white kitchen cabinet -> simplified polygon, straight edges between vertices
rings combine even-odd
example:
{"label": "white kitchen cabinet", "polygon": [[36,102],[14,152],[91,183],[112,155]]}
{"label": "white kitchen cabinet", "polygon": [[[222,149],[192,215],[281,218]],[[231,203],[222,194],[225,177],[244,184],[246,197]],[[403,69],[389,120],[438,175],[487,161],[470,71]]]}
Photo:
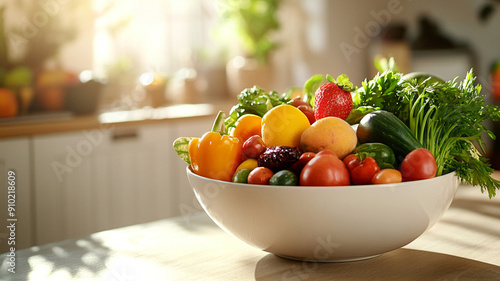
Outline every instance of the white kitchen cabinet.
{"label": "white kitchen cabinet", "polygon": [[200,136],[211,128],[213,117],[181,120],[138,126],[109,126],[98,129],[59,134],[33,136],[34,195],[36,210],[35,224],[36,228],[36,244],[43,244],[72,237],[76,237],[99,231],[185,214],[182,210],[186,207],[191,211],[201,210],[187,181],[185,170],[186,165],[176,154],[172,147],[173,141],[180,136]]}
{"label": "white kitchen cabinet", "polygon": [[107,199],[107,184],[98,178],[102,173],[103,159],[100,155],[105,155],[108,145],[108,134],[100,131],[102,137],[93,143],[90,134],[98,131],[83,131],[81,132],[33,136],[33,159],[34,167],[33,180],[36,214],[35,218],[36,238],[36,244],[42,244],[90,233],[97,229],[102,217],[107,217],[107,213],[100,213],[96,218],[95,213],[102,210]]}
{"label": "white kitchen cabinet", "polygon": [[[10,251],[10,247],[14,246],[17,250],[29,247],[33,245],[32,213],[31,188],[31,183],[30,176],[31,172],[30,159],[30,141],[28,137],[15,138],[0,140],[0,253]],[[15,181],[15,194],[8,195],[8,187],[9,171],[13,172],[10,179]],[[6,227],[11,223],[15,223],[15,232],[13,232],[15,245],[8,245],[8,239],[11,235],[10,230]],[[9,204],[8,199],[16,199],[10,202],[15,204],[15,217],[10,217],[7,209]],[[8,219],[17,219],[17,221],[8,221]]]}

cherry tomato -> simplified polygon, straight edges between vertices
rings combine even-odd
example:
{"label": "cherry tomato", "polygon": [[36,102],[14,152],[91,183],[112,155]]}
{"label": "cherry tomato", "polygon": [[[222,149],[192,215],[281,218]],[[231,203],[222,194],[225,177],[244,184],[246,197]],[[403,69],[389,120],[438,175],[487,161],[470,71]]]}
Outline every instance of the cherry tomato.
{"label": "cherry tomato", "polygon": [[303,101],[300,97],[298,98],[293,99],[291,105],[298,108],[299,106],[303,105],[307,106],[312,109],[312,107],[310,103]]}
{"label": "cherry tomato", "polygon": [[367,184],[371,184],[371,181],[374,175],[380,170],[378,165],[376,161],[373,157],[368,157],[359,163],[359,165],[353,168],[350,174],[351,179],[352,183],[358,185]]}
{"label": "cherry tomato", "polygon": [[299,105],[297,108],[303,112],[306,116],[311,124],[313,124],[316,120],[314,114],[314,112],[311,106],[309,105]]}
{"label": "cherry tomato", "polygon": [[242,146],[242,150],[243,154],[249,158],[256,159],[266,150],[266,146],[260,135],[255,135],[250,137],[244,142]]}
{"label": "cherry tomato", "polygon": [[299,159],[299,160],[292,165],[289,170],[291,171],[299,177],[303,168],[309,161],[315,157],[316,153],[310,152],[306,152],[302,154],[301,155]]}
{"label": "cherry tomato", "polygon": [[306,164],[302,170],[300,177],[300,185],[305,186],[345,186],[350,184],[349,172],[344,164],[333,152],[327,151],[321,151],[312,159]]}
{"label": "cherry tomato", "polygon": [[383,184],[394,183],[398,183],[402,181],[402,177],[401,173],[397,170],[393,169],[383,169],[378,172],[372,177],[371,182],[374,184]]}
{"label": "cherry tomato", "polygon": [[343,160],[343,162],[346,166],[350,173],[353,169],[358,166],[361,162],[358,157],[354,154],[348,154]]}
{"label": "cherry tomato", "polygon": [[412,151],[406,155],[401,164],[401,172],[403,181],[411,181],[418,180],[427,179],[435,177],[437,169],[435,159],[431,152],[424,148],[420,148]]}
{"label": "cherry tomato", "polygon": [[248,182],[249,184],[253,184],[268,185],[271,177],[273,176],[273,172],[269,169],[265,167],[257,167],[250,172],[248,176]]}

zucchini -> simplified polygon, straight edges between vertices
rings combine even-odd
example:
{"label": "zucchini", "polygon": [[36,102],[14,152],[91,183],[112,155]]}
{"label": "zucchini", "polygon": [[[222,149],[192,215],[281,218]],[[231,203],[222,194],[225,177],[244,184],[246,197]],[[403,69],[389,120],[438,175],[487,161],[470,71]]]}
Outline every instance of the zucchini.
{"label": "zucchini", "polygon": [[423,148],[423,146],[416,138],[407,126],[398,118],[390,112],[382,110],[377,110],[366,115],[361,119],[356,132],[360,143],[367,143],[380,142],[390,147],[394,151],[396,158],[401,159],[405,157],[410,152],[418,148]]}

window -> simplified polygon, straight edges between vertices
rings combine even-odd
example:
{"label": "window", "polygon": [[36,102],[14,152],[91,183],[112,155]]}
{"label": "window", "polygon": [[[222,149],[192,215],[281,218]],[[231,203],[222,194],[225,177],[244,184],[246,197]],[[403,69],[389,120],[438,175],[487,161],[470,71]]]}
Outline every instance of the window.
{"label": "window", "polygon": [[171,73],[183,67],[192,67],[207,50],[213,50],[214,44],[210,34],[215,23],[214,19],[216,12],[215,1],[203,0],[178,1],[172,0],[152,0],[138,1],[128,0],[112,1],[94,0],[94,10],[98,15],[95,21],[94,50],[93,60],[94,68],[98,73],[103,74],[114,64],[131,67],[130,71],[136,75],[146,71],[164,72]]}

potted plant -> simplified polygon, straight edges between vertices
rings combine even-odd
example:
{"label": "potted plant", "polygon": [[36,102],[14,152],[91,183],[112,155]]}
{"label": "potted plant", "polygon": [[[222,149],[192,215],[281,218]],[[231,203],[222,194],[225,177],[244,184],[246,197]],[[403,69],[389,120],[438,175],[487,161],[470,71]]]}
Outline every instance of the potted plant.
{"label": "potted plant", "polygon": [[272,40],[271,33],[279,29],[280,25],[277,16],[280,0],[247,0],[243,1],[235,0],[223,0],[222,9],[222,23],[235,36],[229,36],[226,32],[225,37],[230,39],[235,38],[238,45],[237,55],[228,61],[226,67],[226,71],[228,86],[231,94],[238,94],[245,88],[251,87],[256,84],[260,87],[266,89],[271,85],[272,79],[272,66],[270,63],[270,52],[277,47],[277,43]]}

